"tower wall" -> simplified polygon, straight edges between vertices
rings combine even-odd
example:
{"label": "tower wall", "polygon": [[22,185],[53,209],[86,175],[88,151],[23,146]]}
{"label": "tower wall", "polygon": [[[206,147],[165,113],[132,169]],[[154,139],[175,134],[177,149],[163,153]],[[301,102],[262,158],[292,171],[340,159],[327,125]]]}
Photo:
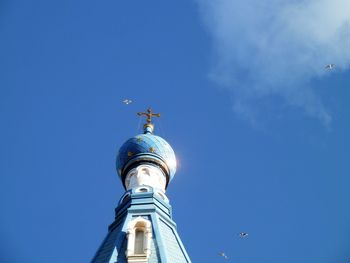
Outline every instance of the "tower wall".
{"label": "tower wall", "polygon": [[[127,191],[124,195],[115,211],[115,221],[109,227],[109,231],[105,239],[91,262],[96,263],[144,262],[154,263],[158,262],[171,263],[187,263],[191,262],[178,234],[175,223],[172,219],[172,209],[167,200],[158,193],[158,190],[148,186],[143,186]],[[150,243],[150,254],[145,260],[135,261],[128,260],[126,253],[128,246],[128,226],[130,222],[140,217],[150,222],[152,231]],[[147,189],[147,192],[139,192],[142,188]]]}

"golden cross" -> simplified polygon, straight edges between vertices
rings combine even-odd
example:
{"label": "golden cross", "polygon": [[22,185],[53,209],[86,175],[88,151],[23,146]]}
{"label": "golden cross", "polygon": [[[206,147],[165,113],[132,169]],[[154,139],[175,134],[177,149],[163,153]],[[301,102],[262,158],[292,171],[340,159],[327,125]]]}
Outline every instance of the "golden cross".
{"label": "golden cross", "polygon": [[157,114],[153,113],[151,108],[148,108],[147,111],[147,113],[143,112],[138,112],[137,115],[142,116],[142,115],[147,116],[147,120],[146,120],[149,125],[151,122],[151,118],[154,117],[160,117],[160,115],[158,112]]}

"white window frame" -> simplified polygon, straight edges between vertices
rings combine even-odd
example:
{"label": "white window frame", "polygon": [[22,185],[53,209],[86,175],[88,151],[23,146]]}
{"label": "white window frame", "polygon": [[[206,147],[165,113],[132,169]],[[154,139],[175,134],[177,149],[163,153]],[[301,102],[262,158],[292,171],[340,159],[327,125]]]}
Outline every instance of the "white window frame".
{"label": "white window frame", "polygon": [[[151,254],[151,249],[152,229],[150,221],[139,216],[128,223],[127,230],[127,246],[126,255],[128,262],[137,263],[147,263],[149,258]],[[144,236],[143,245],[143,253],[135,254],[135,243],[136,231],[143,231]]]}

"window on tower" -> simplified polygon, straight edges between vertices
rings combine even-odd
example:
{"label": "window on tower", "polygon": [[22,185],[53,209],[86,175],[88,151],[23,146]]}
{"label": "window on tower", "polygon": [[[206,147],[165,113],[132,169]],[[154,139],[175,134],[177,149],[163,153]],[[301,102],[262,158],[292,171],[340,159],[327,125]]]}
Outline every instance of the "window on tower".
{"label": "window on tower", "polygon": [[144,218],[139,216],[133,220],[128,223],[127,232],[127,248],[126,255],[128,259],[128,262],[135,262],[134,259],[143,260],[147,260],[151,253],[151,245],[152,233],[151,222]]}
{"label": "window on tower", "polygon": [[137,189],[137,192],[148,192],[148,189],[146,188],[141,188]]}

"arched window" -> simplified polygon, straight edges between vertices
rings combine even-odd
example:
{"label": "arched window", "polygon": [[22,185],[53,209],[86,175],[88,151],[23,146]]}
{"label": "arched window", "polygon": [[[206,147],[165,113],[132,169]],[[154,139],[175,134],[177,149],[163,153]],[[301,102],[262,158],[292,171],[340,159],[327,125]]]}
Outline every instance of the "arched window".
{"label": "arched window", "polygon": [[127,232],[127,246],[126,255],[128,259],[128,262],[135,262],[135,259],[142,260],[147,260],[151,253],[151,241],[152,235],[151,222],[148,220],[141,217],[138,217],[128,223]]}
{"label": "arched window", "polygon": [[148,189],[146,188],[140,188],[136,190],[139,192],[148,192]]}

